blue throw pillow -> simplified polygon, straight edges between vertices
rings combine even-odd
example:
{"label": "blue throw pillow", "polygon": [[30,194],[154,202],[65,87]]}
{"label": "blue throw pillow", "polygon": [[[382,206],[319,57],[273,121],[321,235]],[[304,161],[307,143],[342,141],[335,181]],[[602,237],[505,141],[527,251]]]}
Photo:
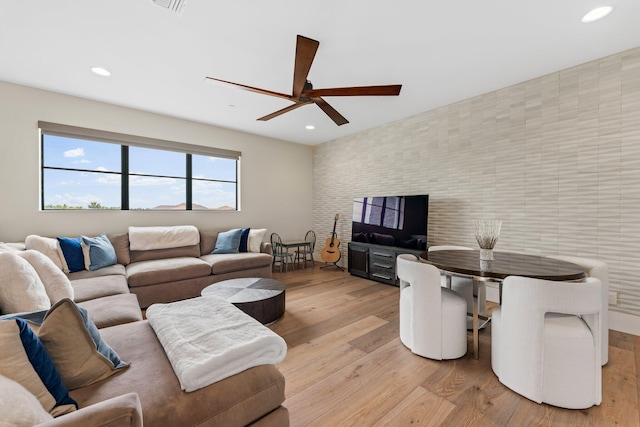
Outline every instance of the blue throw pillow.
{"label": "blue throw pillow", "polygon": [[96,325],[89,316],[87,310],[79,306],[69,299],[65,299],[71,304],[74,305],[82,318],[84,325],[92,339],[96,347],[96,350],[110,361],[116,370],[130,365],[130,363],[122,361],[118,354],[103,340]]}
{"label": "blue throw pillow", "polygon": [[93,271],[105,267],[113,265],[117,263],[116,253],[114,248],[110,241],[105,234],[101,234],[100,236],[93,238],[81,235],[84,260],[84,266],[86,270]]}
{"label": "blue throw pillow", "polygon": [[58,237],[57,239],[70,272],[75,272],[85,270],[84,258],[82,248],[81,241],[82,241],[81,237],[74,238]]}
{"label": "blue throw pillow", "polygon": [[[2,339],[2,345],[15,350],[11,351],[9,355],[12,365],[2,367],[11,369],[2,373],[15,381],[19,382],[28,390],[38,397],[45,410],[55,416],[69,412],[78,408],[77,403],[69,396],[68,391],[61,378],[50,356],[41,342],[24,320],[19,319],[0,321],[0,335]],[[0,361],[1,364],[10,361]]]}
{"label": "blue throw pillow", "polygon": [[217,237],[215,248],[211,254],[223,254],[238,253],[241,237],[242,229],[234,229],[228,231],[219,233]]}
{"label": "blue throw pillow", "polygon": [[250,228],[243,228],[245,229],[241,229],[241,237],[239,247],[239,252],[248,252],[248,241],[250,230]]}

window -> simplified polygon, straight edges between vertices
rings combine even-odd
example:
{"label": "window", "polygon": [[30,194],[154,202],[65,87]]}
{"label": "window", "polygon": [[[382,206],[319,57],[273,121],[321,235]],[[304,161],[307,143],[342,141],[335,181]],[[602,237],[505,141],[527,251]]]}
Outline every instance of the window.
{"label": "window", "polygon": [[39,122],[41,133],[42,172],[41,203],[42,210],[85,209],[148,210],[238,210],[238,163],[241,154],[237,152],[74,127],[43,122]]}

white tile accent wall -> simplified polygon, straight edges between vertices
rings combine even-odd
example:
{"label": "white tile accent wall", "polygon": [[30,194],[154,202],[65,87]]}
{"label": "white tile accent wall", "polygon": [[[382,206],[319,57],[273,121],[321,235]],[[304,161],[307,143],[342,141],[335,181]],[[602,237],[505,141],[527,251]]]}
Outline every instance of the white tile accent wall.
{"label": "white tile accent wall", "polygon": [[475,246],[472,220],[500,218],[504,224],[496,249],[537,254],[569,254],[602,259],[609,264],[611,289],[619,292],[619,304],[610,310],[640,316],[640,47],[631,50],[440,108],[314,147],[314,228],[318,234],[320,250],[331,229],[335,212],[341,216],[337,229],[345,264],[351,225],[352,198],[362,196],[405,194],[430,194],[428,245],[451,244]]}

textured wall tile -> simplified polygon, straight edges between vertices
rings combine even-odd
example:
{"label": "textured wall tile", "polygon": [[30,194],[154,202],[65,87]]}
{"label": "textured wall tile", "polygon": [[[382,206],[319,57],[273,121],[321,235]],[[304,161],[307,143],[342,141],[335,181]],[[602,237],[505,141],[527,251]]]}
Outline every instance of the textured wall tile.
{"label": "textured wall tile", "polygon": [[496,249],[538,254],[566,254],[599,258],[609,263],[611,288],[619,292],[619,305],[610,309],[640,316],[640,47],[632,50],[577,66],[320,145],[314,148],[314,227],[321,238],[330,233],[335,213],[341,213],[338,229],[345,266],[348,241],[351,233],[352,201],[354,197],[402,194],[430,194],[428,245],[453,244],[476,247],[472,220],[498,218],[504,222]]}

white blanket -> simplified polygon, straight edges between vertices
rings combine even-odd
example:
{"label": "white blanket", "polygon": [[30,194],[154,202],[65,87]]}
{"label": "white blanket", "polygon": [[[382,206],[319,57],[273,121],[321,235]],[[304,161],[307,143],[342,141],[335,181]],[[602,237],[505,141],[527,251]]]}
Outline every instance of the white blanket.
{"label": "white blanket", "polygon": [[130,250],[149,250],[173,248],[188,246],[199,244],[200,236],[198,229],[194,226],[187,225],[185,226],[176,226],[164,227],[160,226],[148,227],[129,227],[129,234]]}
{"label": "white blanket", "polygon": [[223,299],[213,296],[207,296],[166,304],[154,304],[147,309],[146,315],[165,351],[183,390],[187,392],[193,391],[256,366],[267,364],[277,364],[284,360],[287,349],[286,342],[271,330]]}

